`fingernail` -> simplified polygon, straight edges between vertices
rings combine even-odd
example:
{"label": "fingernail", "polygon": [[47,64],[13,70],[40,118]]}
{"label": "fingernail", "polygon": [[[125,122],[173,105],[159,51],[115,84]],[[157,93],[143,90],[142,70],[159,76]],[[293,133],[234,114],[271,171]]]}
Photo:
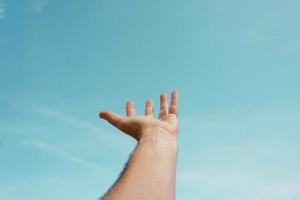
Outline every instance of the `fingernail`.
{"label": "fingernail", "polygon": [[101,112],[99,116],[101,117],[99,118],[103,118],[104,116],[105,115]]}

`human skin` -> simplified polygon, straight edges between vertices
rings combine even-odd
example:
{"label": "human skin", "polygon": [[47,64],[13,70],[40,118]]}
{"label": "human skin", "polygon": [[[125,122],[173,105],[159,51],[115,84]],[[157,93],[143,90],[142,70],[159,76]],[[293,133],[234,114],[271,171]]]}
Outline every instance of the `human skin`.
{"label": "human skin", "polygon": [[171,95],[171,105],[168,107],[167,94],[160,94],[160,112],[157,119],[153,113],[153,100],[146,100],[145,115],[137,115],[135,109],[133,100],[126,103],[126,110],[127,116],[122,116],[116,113],[109,111],[104,111],[100,112],[99,116],[107,121],[114,126],[137,140],[137,145],[122,174],[117,181],[102,198],[102,200],[162,200],[175,200],[176,166],[178,146],[178,134],[179,130],[178,115],[178,91],[174,90]]}

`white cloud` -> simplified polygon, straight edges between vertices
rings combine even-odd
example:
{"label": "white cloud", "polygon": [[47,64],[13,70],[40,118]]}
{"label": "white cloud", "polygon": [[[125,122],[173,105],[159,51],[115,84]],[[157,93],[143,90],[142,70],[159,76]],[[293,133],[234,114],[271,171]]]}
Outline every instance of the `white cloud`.
{"label": "white cloud", "polygon": [[100,170],[102,169],[102,167],[96,164],[85,160],[73,154],[66,151],[61,147],[49,144],[39,141],[22,141],[22,144],[27,147],[35,148],[41,150],[50,152],[60,157],[65,160],[78,164],[83,166]]}
{"label": "white cloud", "polygon": [[[77,139],[72,140],[73,147],[69,146],[68,148],[74,148],[75,152],[81,149],[85,151],[90,150],[90,154],[94,151],[92,149],[99,151],[101,148],[101,155],[105,157],[105,153],[103,151],[107,150],[112,151],[119,154],[125,155],[124,149],[132,150],[136,144],[136,141],[116,129],[106,122],[99,119],[99,125],[97,126],[88,121],[81,119],[76,116],[70,115],[60,111],[44,106],[37,106],[35,103],[34,109],[38,114],[47,120],[51,120],[51,123],[55,123],[55,121],[60,123],[64,126],[59,130],[53,130],[49,126],[47,130],[58,132],[60,132],[60,137],[65,138],[61,135],[64,131],[68,131],[68,127],[74,130],[78,134],[73,135],[73,139],[77,135],[76,137]],[[108,130],[104,130],[102,127],[106,124],[112,131]],[[90,138],[81,142],[80,138]],[[55,143],[62,143],[54,139]],[[37,139],[37,135],[32,138]],[[98,146],[102,143],[103,145]],[[95,118],[98,116],[96,114]]]}
{"label": "white cloud", "polygon": [[5,11],[5,5],[6,7],[4,0],[0,0],[0,19],[4,18],[6,14]]}
{"label": "white cloud", "polygon": [[[107,122],[103,120],[99,119],[100,124],[96,126],[90,122],[64,112],[45,105],[39,103],[32,99],[25,101],[20,101],[16,100],[25,98],[21,95],[16,95],[0,94],[0,98],[2,99],[15,110],[22,113],[31,114],[37,114],[42,117],[48,120],[50,119],[64,124],[71,127],[80,128],[82,132],[87,132],[92,134],[96,137],[102,142],[109,142],[107,143],[115,147],[121,144],[124,145],[124,138],[129,138],[125,134],[110,132],[100,127]],[[133,140],[129,140],[129,142],[136,142]],[[29,111],[33,111],[33,113],[29,113]],[[97,116],[95,113],[95,119]],[[38,124],[35,124],[36,128]]]}
{"label": "white cloud", "polygon": [[220,199],[224,198],[229,199],[245,199],[252,194],[258,193],[268,181],[264,178],[254,172],[235,168],[229,167],[220,166],[219,168],[202,169],[194,170],[180,170],[178,173],[178,184],[182,189],[191,188],[193,189],[193,196],[203,197],[209,197],[213,199]]}
{"label": "white cloud", "polygon": [[53,109],[48,107],[41,106],[37,106],[36,108],[38,113],[44,117],[46,118],[50,118],[64,123],[84,129],[85,129],[99,137],[103,142],[106,141],[114,141],[114,143],[118,143],[118,142],[122,143],[124,142],[119,140],[122,139],[118,136],[108,132],[84,120],[78,118]]}
{"label": "white cloud", "polygon": [[32,9],[37,12],[40,13],[42,13],[45,9],[48,2],[47,0],[37,0],[33,2]]}
{"label": "white cloud", "polygon": [[178,195],[183,199],[202,199],[261,200],[300,200],[300,181],[299,159],[297,159],[300,152],[298,136],[300,131],[298,123],[300,118],[299,105],[299,99],[297,98],[280,104],[261,107],[254,107],[236,110],[222,111],[215,113],[204,113],[191,117],[182,119],[181,141],[178,166],[178,178],[179,190]]}
{"label": "white cloud", "polygon": [[104,193],[110,185],[109,184],[114,181],[111,177],[113,176],[111,170],[105,171],[92,170],[88,170],[83,168],[84,169],[68,170],[57,170],[46,173],[35,173],[37,174],[25,173],[21,178],[18,174],[15,178],[12,172],[9,177],[9,181],[3,177],[0,181],[0,200],[12,200],[27,199],[34,200],[41,199],[46,200],[61,199],[68,200],[97,199],[98,194]]}
{"label": "white cloud", "polygon": [[238,199],[249,200],[300,200],[300,177],[296,178],[292,178],[285,180],[276,181],[266,178],[263,174],[259,174],[254,171],[221,166],[218,168],[213,168],[205,170],[180,170],[177,177],[179,188],[183,191],[180,193],[190,192],[192,196],[196,196],[200,198],[209,197],[208,199],[227,199],[238,200]]}
{"label": "white cloud", "polygon": [[74,125],[91,130],[91,131],[100,133],[104,131],[101,129],[84,120],[82,120],[73,116],[68,115],[59,111],[49,108],[43,107],[39,107],[38,110],[39,114],[40,114],[45,117],[49,118],[53,118],[59,121],[64,122],[68,124]]}
{"label": "white cloud", "polygon": [[262,16],[260,20],[254,24],[253,25],[249,30],[249,35],[252,41],[257,44],[265,42],[272,40],[276,40],[280,39],[280,35],[278,35],[278,28],[279,24],[278,23],[277,17],[276,15],[272,13],[269,13],[264,16]]}
{"label": "white cloud", "polygon": [[250,199],[257,200],[263,200],[267,199],[276,200],[299,200],[300,198],[300,179],[296,180],[291,180],[287,182],[284,182],[272,184],[268,187],[267,187],[263,190],[257,194],[253,197]]}

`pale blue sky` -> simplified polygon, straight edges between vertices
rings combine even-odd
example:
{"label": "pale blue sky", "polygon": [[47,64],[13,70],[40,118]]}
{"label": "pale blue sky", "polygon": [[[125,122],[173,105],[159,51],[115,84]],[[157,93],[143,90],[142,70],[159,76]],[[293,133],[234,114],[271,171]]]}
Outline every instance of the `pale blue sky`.
{"label": "pale blue sky", "polygon": [[300,70],[300,0],[256,0],[247,1],[231,0],[226,1],[206,0],[156,0],[152,1],[130,0],[78,0],[70,1],[48,0],[0,0],[0,195],[0,200],[46,200],[59,199],[68,200],[97,199],[114,182],[135,145],[134,141],[98,118],[98,112],[106,108],[124,114],[125,102],[130,99],[136,101],[138,112],[142,113],[146,99],[154,99],[157,108],[160,93],[177,89],[180,94],[180,148],[178,164],[177,193],[179,200],[192,200],[196,199],[211,200],[291,200],[300,194],[300,82],[299,78]]}

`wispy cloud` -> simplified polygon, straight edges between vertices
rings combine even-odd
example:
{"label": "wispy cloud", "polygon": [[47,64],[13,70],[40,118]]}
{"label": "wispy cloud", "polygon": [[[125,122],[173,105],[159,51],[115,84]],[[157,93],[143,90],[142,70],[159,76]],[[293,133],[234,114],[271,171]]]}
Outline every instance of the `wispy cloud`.
{"label": "wispy cloud", "polygon": [[280,35],[278,35],[278,28],[279,24],[278,23],[277,17],[276,15],[272,13],[269,13],[264,16],[262,16],[260,20],[253,25],[249,30],[249,35],[253,42],[257,44],[258,44],[272,40],[280,39]]}
{"label": "wispy cloud", "polygon": [[[105,144],[106,148],[107,148],[120,153],[123,152],[121,148],[131,150],[137,142],[119,131],[112,127],[111,126],[112,131],[106,130],[100,127],[104,125],[108,122],[103,121],[97,126],[88,121],[73,115],[67,114],[64,112],[57,110],[51,108],[46,106],[39,106],[35,105],[35,111],[41,116],[46,119],[58,122],[64,125],[64,126],[76,129],[79,137],[86,137],[84,136],[90,137],[90,141],[86,143],[80,142],[76,148],[87,146],[90,148],[99,148],[98,144]],[[77,142],[73,140],[74,144]],[[106,125],[110,126],[109,124]]]}
{"label": "wispy cloud", "polygon": [[32,9],[37,12],[40,13],[44,12],[45,9],[48,2],[47,0],[35,0],[32,5]]}
{"label": "wispy cloud", "polygon": [[83,159],[73,154],[66,151],[61,147],[46,143],[39,141],[22,141],[22,143],[24,146],[33,148],[41,150],[50,152],[60,157],[65,160],[87,167],[97,169],[102,169],[102,167],[96,164],[89,161]]}
{"label": "wispy cloud", "polygon": [[[294,200],[300,192],[300,180],[299,159],[296,159],[300,152],[298,137],[299,129],[298,123],[300,118],[299,105],[299,99],[295,98],[279,104],[275,104],[263,107],[255,106],[243,109],[201,114],[188,118],[182,120],[182,135],[181,154],[185,157],[179,157],[178,177],[177,180],[183,195],[181,199],[192,199],[196,196],[200,199],[263,200],[263,199],[278,200]],[[191,195],[186,197],[184,193]]]}
{"label": "wispy cloud", "polygon": [[249,200],[263,200],[267,199],[274,200],[300,200],[300,179],[295,177],[290,179],[273,181],[263,175],[265,174],[259,174],[251,170],[245,170],[229,167],[220,166],[219,168],[213,168],[206,170],[183,170],[179,171],[177,179],[178,179],[178,184],[183,191],[185,191],[191,188],[192,196],[205,197],[209,196],[213,199],[221,199],[225,197],[234,200],[240,199]]}
{"label": "wispy cloud", "polygon": [[[183,189],[192,188],[194,196],[202,197],[209,196],[213,199],[221,199],[225,197],[224,194],[226,194],[226,198],[231,199],[245,199],[250,195],[259,192],[262,187],[266,184],[267,180],[253,172],[239,169],[233,169],[232,167],[228,167],[220,166],[219,168],[213,167],[210,169],[186,170],[180,170],[178,173],[178,185]],[[244,198],[240,198],[242,193],[242,197]]]}
{"label": "wispy cloud", "polygon": [[93,133],[98,136],[102,140],[110,141],[113,140],[116,142],[121,138],[104,130],[96,126],[89,122],[76,117],[51,108],[43,106],[36,106],[37,112],[41,115],[46,118],[50,118],[72,126],[74,126],[87,130],[92,133]]}
{"label": "wispy cloud", "polygon": [[6,13],[5,12],[5,8],[6,4],[5,4],[4,0],[0,0],[0,19],[3,19],[5,17]]}
{"label": "wispy cloud", "polygon": [[253,197],[250,199],[257,200],[263,200],[267,199],[278,200],[299,200],[300,198],[300,179],[296,180],[294,180],[286,182],[272,184],[268,187],[257,194]]}
{"label": "wispy cloud", "polygon": [[[65,124],[71,126],[81,128],[100,137],[100,139],[110,139],[108,140],[114,139],[118,140],[119,137],[95,125],[88,121],[82,119],[78,117],[65,112],[39,103],[34,100],[31,100],[20,102],[15,99],[20,99],[24,97],[22,96],[16,95],[0,94],[0,99],[4,100],[8,105],[18,112],[29,114],[29,113],[28,110],[34,111],[30,114],[37,114],[41,117],[45,118],[46,119],[51,119]],[[97,117],[96,113],[95,115],[95,119]]]}
{"label": "wispy cloud", "polygon": [[59,121],[64,122],[68,124],[75,125],[84,128],[86,128],[94,132],[96,132],[100,133],[104,131],[102,130],[96,126],[86,121],[64,113],[53,109],[48,107],[38,107],[37,109],[38,113],[45,117],[49,118],[53,118]]}

